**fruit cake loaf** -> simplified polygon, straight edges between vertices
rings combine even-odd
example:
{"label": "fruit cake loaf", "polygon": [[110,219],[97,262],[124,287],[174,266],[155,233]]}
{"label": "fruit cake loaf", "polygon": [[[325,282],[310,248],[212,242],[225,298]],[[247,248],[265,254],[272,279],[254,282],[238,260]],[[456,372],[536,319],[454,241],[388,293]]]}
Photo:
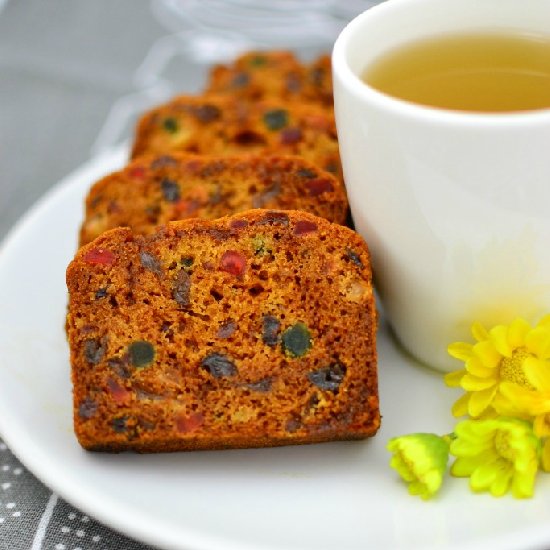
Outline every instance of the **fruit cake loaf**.
{"label": "fruit cake loaf", "polygon": [[254,102],[223,96],[180,96],[167,103],[145,113],[138,123],[132,154],[133,158],[145,154],[165,154],[174,149],[193,153],[229,155],[247,153],[289,154],[302,156],[319,167],[332,173],[342,180],[342,176],[335,123],[333,113],[317,105],[290,103],[277,99]]}
{"label": "fruit cake loaf", "polygon": [[242,55],[230,64],[214,66],[209,75],[209,81],[206,89],[207,93],[224,94],[255,100],[264,99],[268,97],[278,97],[287,101],[302,101],[319,104],[332,109],[333,103],[332,83],[330,57],[326,55],[320,57],[313,63],[309,65],[301,63],[290,51],[251,51]]}
{"label": "fruit cake loaf", "polygon": [[125,226],[140,234],[152,233],[156,227],[174,220],[196,217],[212,219],[254,208],[268,208],[304,210],[337,223],[345,224],[347,209],[347,200],[343,184],[333,176],[300,157],[292,156],[242,156],[230,157],[193,155],[175,152],[169,155],[138,158],[123,169],[105,177],[92,187],[86,199],[86,216],[80,232],[80,244],[86,244],[108,229]]}
{"label": "fruit cake loaf", "polygon": [[380,424],[377,383],[376,318],[368,250],[364,241],[349,229],[301,211],[274,211],[258,209],[215,220],[193,219],[173,222],[152,236],[136,236],[127,228],[112,229],[79,250],[66,272],[70,298],[67,320],[74,392],[74,428],[80,444],[88,450],[150,452],[285,445],[360,438],[374,435]]}

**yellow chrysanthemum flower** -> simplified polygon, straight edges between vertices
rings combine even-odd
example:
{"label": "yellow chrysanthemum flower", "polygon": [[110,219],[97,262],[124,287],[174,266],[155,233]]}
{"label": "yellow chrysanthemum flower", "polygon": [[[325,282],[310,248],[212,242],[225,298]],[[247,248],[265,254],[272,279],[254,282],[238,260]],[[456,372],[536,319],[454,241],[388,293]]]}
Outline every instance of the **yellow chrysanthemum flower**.
{"label": "yellow chrysanthemum flower", "polygon": [[453,404],[452,412],[454,416],[463,416],[467,414],[475,418],[494,415],[492,408],[493,402],[501,385],[506,382],[511,383],[528,390],[536,389],[525,372],[525,367],[533,364],[550,367],[550,316],[546,316],[533,329],[526,320],[518,318],[509,325],[498,325],[487,331],[479,322],[472,325],[472,334],[477,343],[458,342],[451,344],[448,349],[449,354],[465,363],[465,368],[451,373],[445,376],[446,385],[453,387],[461,387],[467,392]]}
{"label": "yellow chrysanthemum flower", "polygon": [[454,432],[456,436],[450,446],[450,453],[457,457],[451,468],[451,473],[458,477],[470,477],[470,486],[473,491],[479,492],[488,490],[494,496],[503,496],[511,487],[514,498],[527,498],[533,495],[535,477],[537,472],[540,449],[540,441],[534,434],[530,423],[522,420],[510,418],[498,418],[482,420],[466,420],[457,424]]}
{"label": "yellow chrysanthemum flower", "polygon": [[387,443],[387,449],[393,453],[390,464],[409,485],[409,494],[417,495],[426,500],[433,496],[440,488],[447,465],[449,453],[449,441],[447,437],[441,437],[434,434],[424,433],[417,433],[393,438]]}

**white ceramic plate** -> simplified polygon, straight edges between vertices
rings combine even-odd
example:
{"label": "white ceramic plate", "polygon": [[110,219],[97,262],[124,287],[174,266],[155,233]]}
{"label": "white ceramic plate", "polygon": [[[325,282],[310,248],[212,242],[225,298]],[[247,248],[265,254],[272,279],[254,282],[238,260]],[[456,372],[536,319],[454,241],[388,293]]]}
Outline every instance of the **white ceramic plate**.
{"label": "white ceramic plate", "polygon": [[125,162],[126,150],[119,149],[94,160],[59,184],[19,223],[0,249],[0,432],[20,460],[45,483],[81,510],[126,534],[159,547],[192,550],[316,550],[411,549],[521,549],[550,547],[550,480],[541,474],[535,499],[524,501],[470,494],[466,481],[449,478],[437,499],[427,502],[411,497],[389,466],[385,444],[390,437],[413,431],[449,432],[453,424],[449,410],[455,395],[443,385],[440,375],[420,367],[396,348],[383,322],[379,334],[380,391],[384,424],[374,440],[267,449],[185,453],[163,455],[95,454],[82,451],[73,435],[68,353],[63,327],[66,303],[65,268],[74,253],[84,194],[92,182]]}

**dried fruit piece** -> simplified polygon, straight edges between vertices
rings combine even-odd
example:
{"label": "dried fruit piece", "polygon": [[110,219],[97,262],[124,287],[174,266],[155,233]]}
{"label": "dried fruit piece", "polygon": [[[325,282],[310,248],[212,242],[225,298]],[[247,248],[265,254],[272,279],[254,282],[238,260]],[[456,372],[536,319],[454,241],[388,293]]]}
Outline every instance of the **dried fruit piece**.
{"label": "dried fruit piece", "polygon": [[293,234],[297,236],[317,231],[317,224],[313,222],[305,220],[301,220],[295,223]]}
{"label": "dried fruit piece", "polygon": [[189,274],[185,269],[181,269],[178,274],[173,284],[172,295],[175,301],[181,306],[185,307],[190,304],[190,298],[191,278]]}
{"label": "dried fruit piece", "polygon": [[272,386],[272,382],[273,382],[271,377],[267,377],[255,382],[246,384],[247,388],[253,391],[264,393],[271,391]]}
{"label": "dried fruit piece", "polygon": [[204,104],[193,109],[193,114],[200,122],[207,123],[214,121],[220,118],[221,114],[220,110],[217,106],[210,104]]}
{"label": "dried fruit piece", "polygon": [[176,182],[167,178],[166,178],[161,181],[161,188],[164,199],[169,202],[176,202],[180,199],[181,193],[179,184]]}
{"label": "dried fruit piece", "polygon": [[107,387],[109,391],[113,398],[113,401],[117,404],[128,404],[131,399],[131,392],[130,392],[113,379],[109,378],[107,381]]}
{"label": "dried fruit piece", "polygon": [[129,419],[129,417],[125,415],[126,416],[117,417],[113,419],[112,424],[113,430],[117,433],[123,433],[127,431],[128,427],[127,423]]}
{"label": "dried fruit piece", "polygon": [[247,86],[250,81],[250,77],[248,73],[244,72],[240,72],[236,74],[235,75],[231,82],[231,87],[234,88],[241,88]]}
{"label": "dried fruit piece", "polygon": [[81,403],[78,408],[79,417],[86,420],[92,418],[96,414],[98,407],[97,402],[93,400],[89,397],[86,397]]}
{"label": "dried fruit piece", "polygon": [[178,161],[169,155],[163,155],[158,157],[157,157],[152,161],[150,165],[152,169],[157,169],[169,166],[174,166],[178,165]]}
{"label": "dried fruit piece", "polygon": [[98,289],[95,293],[95,299],[98,300],[105,298],[108,294],[107,289],[107,287],[105,287]]}
{"label": "dried fruit piece", "polygon": [[270,130],[275,131],[280,130],[288,125],[288,112],[283,109],[274,109],[264,113],[263,120],[266,127]]}
{"label": "dried fruit piece", "polygon": [[261,55],[256,55],[252,57],[251,57],[249,61],[249,65],[252,67],[258,67],[263,66],[267,63],[267,59],[265,56]]}
{"label": "dried fruit piece", "polygon": [[235,276],[239,276],[243,275],[246,269],[246,257],[241,253],[237,251],[233,250],[228,250],[222,255],[220,263],[220,269]]}
{"label": "dried fruit piece", "polygon": [[339,364],[333,364],[329,366],[319,369],[308,374],[308,378],[312,384],[323,390],[336,392],[343,380],[346,372],[345,368]]}
{"label": "dried fruit piece", "polygon": [[292,127],[288,128],[284,128],[280,135],[280,139],[281,143],[286,144],[294,144],[299,142],[302,138],[302,132],[300,128],[296,127]]}
{"label": "dried fruit piece", "polygon": [[279,337],[278,335],[280,327],[280,321],[275,317],[271,315],[264,315],[263,320],[262,341],[267,345],[273,347],[277,345],[279,341]]}
{"label": "dried fruit piece", "polygon": [[364,266],[358,254],[350,249],[346,249],[346,257],[347,257],[356,265],[360,268],[362,269]]}
{"label": "dried fruit piece", "polygon": [[181,433],[189,433],[194,431],[200,427],[204,424],[204,417],[201,413],[195,412],[185,416],[178,415],[175,422],[177,431]]}
{"label": "dried fruit piece", "polygon": [[217,353],[211,353],[201,360],[200,366],[216,378],[232,376],[237,375],[237,369],[233,362],[224,355]]}
{"label": "dried fruit piece", "polygon": [[140,261],[142,266],[152,272],[156,274],[161,274],[161,266],[157,258],[155,258],[151,253],[144,251],[140,251]]}
{"label": "dried fruit piece", "polygon": [[107,249],[97,248],[92,248],[86,252],[83,259],[86,263],[94,265],[109,265],[113,263],[115,259],[115,255],[111,251]]}
{"label": "dried fruit piece", "polygon": [[146,173],[146,171],[144,167],[140,166],[134,166],[129,169],[128,173],[131,178],[136,179],[143,179]]}
{"label": "dried fruit piece", "polygon": [[331,181],[327,179],[319,178],[308,180],[305,184],[304,184],[308,192],[311,197],[315,197],[320,195],[326,192],[332,192],[334,189]]}
{"label": "dried fruit piece", "polygon": [[126,360],[121,358],[115,357],[107,360],[107,365],[112,369],[114,373],[120,377],[125,379],[130,378],[131,374]]}
{"label": "dried fruit piece", "polygon": [[296,174],[301,177],[308,179],[312,179],[316,177],[316,173],[313,171],[307,168],[302,168],[298,170],[297,170]]}
{"label": "dried fruit piece", "polygon": [[128,347],[128,353],[130,362],[134,367],[139,368],[147,367],[153,362],[155,355],[155,351],[154,347],[150,342],[144,341],[134,341]]}
{"label": "dried fruit piece", "polygon": [[182,257],[180,261],[180,262],[184,267],[185,268],[189,268],[193,266],[194,260],[192,257]]}
{"label": "dried fruit piece", "polygon": [[292,357],[302,357],[308,352],[312,345],[310,333],[306,325],[302,322],[297,322],[297,323],[285,330],[282,335],[282,347],[285,352]]}
{"label": "dried fruit piece", "polygon": [[289,216],[283,212],[273,211],[268,211],[263,217],[261,221],[255,222],[259,225],[277,225],[288,226],[289,222]]}
{"label": "dried fruit piece", "polygon": [[229,338],[235,331],[238,325],[232,320],[227,320],[220,326],[217,332],[217,338]]}
{"label": "dried fruit piece", "polygon": [[178,120],[172,117],[168,117],[163,120],[162,125],[165,130],[169,133],[173,134],[177,132],[179,128]]}
{"label": "dried fruit piece", "polygon": [[98,364],[101,360],[105,352],[105,348],[103,344],[99,341],[95,339],[89,339],[84,342],[84,355],[87,362],[94,365]]}

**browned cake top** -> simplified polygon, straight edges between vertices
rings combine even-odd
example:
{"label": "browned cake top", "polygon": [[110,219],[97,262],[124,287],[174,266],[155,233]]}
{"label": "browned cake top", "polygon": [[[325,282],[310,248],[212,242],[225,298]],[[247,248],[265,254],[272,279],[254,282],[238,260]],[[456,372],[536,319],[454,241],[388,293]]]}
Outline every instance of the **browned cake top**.
{"label": "browned cake top", "polygon": [[332,81],[330,57],[326,55],[321,56],[311,64],[301,63],[290,51],[252,51],[244,54],[228,65],[217,65],[210,72],[208,85],[206,89],[208,93],[223,94],[228,93],[235,97],[241,97],[253,100],[264,99],[270,97],[278,97],[287,101],[297,101],[301,100],[322,105],[329,108],[333,107]]}
{"label": "browned cake top", "polygon": [[174,152],[169,155],[140,157],[121,170],[105,177],[92,187],[86,199],[86,213],[80,236],[81,245],[89,242],[108,229],[127,226],[138,234],[150,234],[159,226],[175,220],[196,217],[212,219],[254,208],[271,208],[304,210],[338,223],[345,223],[347,208],[347,200],[343,184],[333,176],[300,157],[263,156],[243,157],[200,156]]}
{"label": "browned cake top", "polygon": [[368,250],[363,240],[351,230],[303,212],[255,210],[213,221],[195,219],[172,223],[159,233],[143,238],[126,229],[111,230],[80,250],[66,272],[70,299],[67,322],[74,388],[75,428],[80,441],[86,448],[119,450],[129,448],[144,451],[283,444],[364,437],[375,433],[379,424],[375,337],[376,321]]}
{"label": "browned cake top", "polygon": [[175,149],[193,153],[229,155],[247,153],[263,153],[300,155],[323,169],[332,173],[342,181],[342,176],[334,116],[326,109],[310,104],[287,103],[281,100],[272,99],[259,102],[250,102],[225,96],[180,96],[146,113],[139,121],[132,153],[133,158],[147,153],[162,154]]}

